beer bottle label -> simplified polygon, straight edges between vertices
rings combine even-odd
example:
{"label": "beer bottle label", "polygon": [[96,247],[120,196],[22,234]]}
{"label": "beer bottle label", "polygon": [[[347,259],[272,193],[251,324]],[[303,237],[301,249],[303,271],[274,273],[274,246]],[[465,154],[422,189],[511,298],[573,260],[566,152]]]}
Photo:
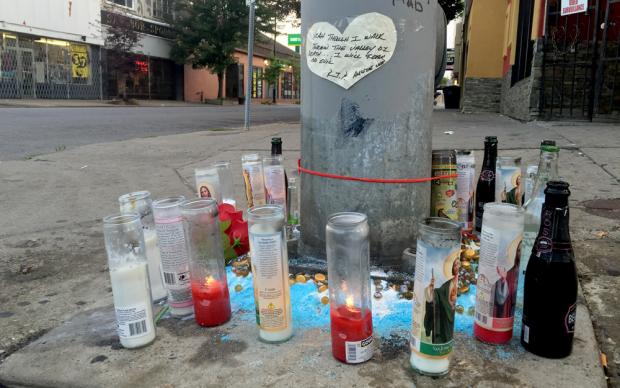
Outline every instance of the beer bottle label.
{"label": "beer bottle label", "polygon": [[569,333],[574,333],[575,329],[576,317],[576,303],[574,303],[574,304],[570,306],[566,315],[565,320],[565,324],[566,332]]}
{"label": "beer bottle label", "polygon": [[448,357],[453,348],[454,316],[457,296],[460,246],[452,247],[434,247],[419,239],[417,245],[412,328],[410,349],[420,356],[435,360]]}
{"label": "beer bottle label", "polygon": [[497,229],[483,224],[481,236],[481,247],[480,252],[479,275],[477,284],[475,321],[480,326],[486,329],[500,332],[513,330],[514,312],[516,303],[519,272],[519,266],[522,237],[522,231],[515,229]]}

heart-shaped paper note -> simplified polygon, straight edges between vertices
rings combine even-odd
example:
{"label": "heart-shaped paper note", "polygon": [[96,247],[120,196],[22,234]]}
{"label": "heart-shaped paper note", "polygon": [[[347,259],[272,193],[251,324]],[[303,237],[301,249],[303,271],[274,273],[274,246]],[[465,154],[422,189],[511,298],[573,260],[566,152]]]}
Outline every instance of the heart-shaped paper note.
{"label": "heart-shaped paper note", "polygon": [[318,22],[312,25],[307,34],[306,43],[306,59],[309,69],[319,76],[335,83],[346,89],[348,89],[363,78],[384,65],[390,60],[395,50],[397,39],[397,33],[394,23],[390,17],[377,13],[369,13],[356,17],[348,26],[343,33],[331,24],[326,22]]}

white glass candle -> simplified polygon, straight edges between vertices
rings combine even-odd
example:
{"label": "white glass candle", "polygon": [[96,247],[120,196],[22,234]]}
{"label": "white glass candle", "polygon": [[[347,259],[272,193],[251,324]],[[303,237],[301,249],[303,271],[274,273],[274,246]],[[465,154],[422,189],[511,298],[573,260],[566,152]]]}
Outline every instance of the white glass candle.
{"label": "white glass candle", "polygon": [[122,215],[115,215],[104,218],[104,235],[109,267],[117,325],[117,329],[121,345],[126,348],[136,348],[150,344],[156,338],[156,333],[153,318],[152,303],[147,265],[143,232],[140,217],[137,213]]}
{"label": "white glass candle", "polygon": [[236,207],[236,202],[234,194],[232,177],[231,166],[230,162],[226,161],[221,161],[214,163],[214,167],[218,169],[220,188],[223,203],[226,203]]}
{"label": "white glass candle", "polygon": [[151,295],[154,302],[158,302],[166,299],[167,293],[163,283],[163,277],[161,269],[161,260],[154,223],[152,208],[152,201],[151,194],[147,191],[139,191],[126,194],[119,197],[120,210],[121,214],[137,213],[140,215],[142,226],[144,230],[144,236],[146,247],[146,252],[151,290]]}
{"label": "white glass candle", "polygon": [[275,205],[266,205],[250,208],[247,213],[248,219],[251,260],[254,283],[255,301],[257,312],[257,323],[259,327],[259,338],[266,342],[283,342],[289,339],[293,334],[291,313],[290,291],[288,277],[288,259],[285,232],[284,211],[282,207]]}

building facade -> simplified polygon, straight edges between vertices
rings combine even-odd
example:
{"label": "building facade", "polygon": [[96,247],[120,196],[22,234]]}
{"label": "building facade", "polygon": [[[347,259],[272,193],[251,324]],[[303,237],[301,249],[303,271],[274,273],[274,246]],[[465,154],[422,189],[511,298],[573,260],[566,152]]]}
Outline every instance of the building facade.
{"label": "building facade", "polygon": [[106,50],[105,71],[106,95],[111,98],[119,96],[124,88],[128,97],[143,99],[183,99],[183,66],[177,65],[170,58],[170,52],[174,33],[167,21],[171,18],[172,10],[172,0],[100,0],[101,12],[101,22],[104,28],[115,27],[128,27],[137,32],[140,38],[138,43],[129,55],[135,66],[129,73],[127,77],[118,73],[114,65],[114,61],[125,60],[117,58],[113,52]]}
{"label": "building facade", "polygon": [[499,112],[524,121],[539,119],[611,120],[620,121],[620,2],[611,0],[471,0],[467,2],[463,32],[462,73],[459,78],[462,85],[462,110],[466,112],[485,111]]}
{"label": "building facade", "polygon": [[[295,103],[299,101],[299,82],[294,66],[285,66],[279,80],[276,85],[270,85],[262,78],[265,70],[269,64],[269,60],[274,57],[274,40],[258,33],[254,48],[252,87],[252,99],[258,102],[272,100],[275,92],[277,101]],[[216,99],[218,95],[218,80],[217,75],[204,68],[195,69],[190,65],[185,65],[185,101],[192,102],[202,102]],[[248,60],[247,51],[241,48],[236,50],[234,56],[237,62],[229,66],[224,76],[223,98],[232,102],[242,103],[245,99],[245,82]],[[275,47],[276,57],[298,66],[299,56],[292,50],[276,42]]]}
{"label": "building facade", "polygon": [[101,61],[103,40],[99,20],[99,0],[82,0],[78,1],[60,0],[0,0],[0,94],[0,98],[42,98],[61,99],[70,98],[97,99],[103,97],[103,83]]}

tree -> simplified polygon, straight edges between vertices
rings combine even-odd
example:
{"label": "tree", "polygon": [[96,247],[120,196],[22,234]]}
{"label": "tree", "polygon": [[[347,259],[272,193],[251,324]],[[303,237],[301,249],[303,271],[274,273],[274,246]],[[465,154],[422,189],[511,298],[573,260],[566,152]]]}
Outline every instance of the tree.
{"label": "tree", "polygon": [[140,38],[137,32],[130,27],[129,23],[120,23],[113,26],[105,26],[105,47],[108,51],[107,60],[108,70],[116,74],[117,88],[118,97],[122,95],[123,100],[127,101],[127,80],[131,74],[135,71],[135,66],[134,57],[129,53],[139,46],[138,42]]}
{"label": "tree", "polygon": [[[236,62],[233,55],[237,47],[243,46],[247,38],[248,22],[248,8],[243,0],[178,0],[176,4],[176,15],[173,25],[177,32],[177,36],[171,51],[171,57],[179,64],[191,63],[194,68],[207,67],[218,76],[218,99],[223,98],[223,83],[224,73],[227,67]],[[267,7],[265,2],[257,2],[256,9],[256,29],[265,32],[273,32],[272,20],[273,12]]]}
{"label": "tree", "polygon": [[276,91],[279,79],[282,72],[287,64],[285,61],[281,60],[276,57],[272,57],[267,61],[269,62],[263,73],[263,80],[267,81],[269,85],[274,85],[273,103],[276,103]]}
{"label": "tree", "polygon": [[463,0],[439,0],[439,3],[442,7],[446,15],[448,22],[454,19],[458,16],[463,12],[464,6]]}

